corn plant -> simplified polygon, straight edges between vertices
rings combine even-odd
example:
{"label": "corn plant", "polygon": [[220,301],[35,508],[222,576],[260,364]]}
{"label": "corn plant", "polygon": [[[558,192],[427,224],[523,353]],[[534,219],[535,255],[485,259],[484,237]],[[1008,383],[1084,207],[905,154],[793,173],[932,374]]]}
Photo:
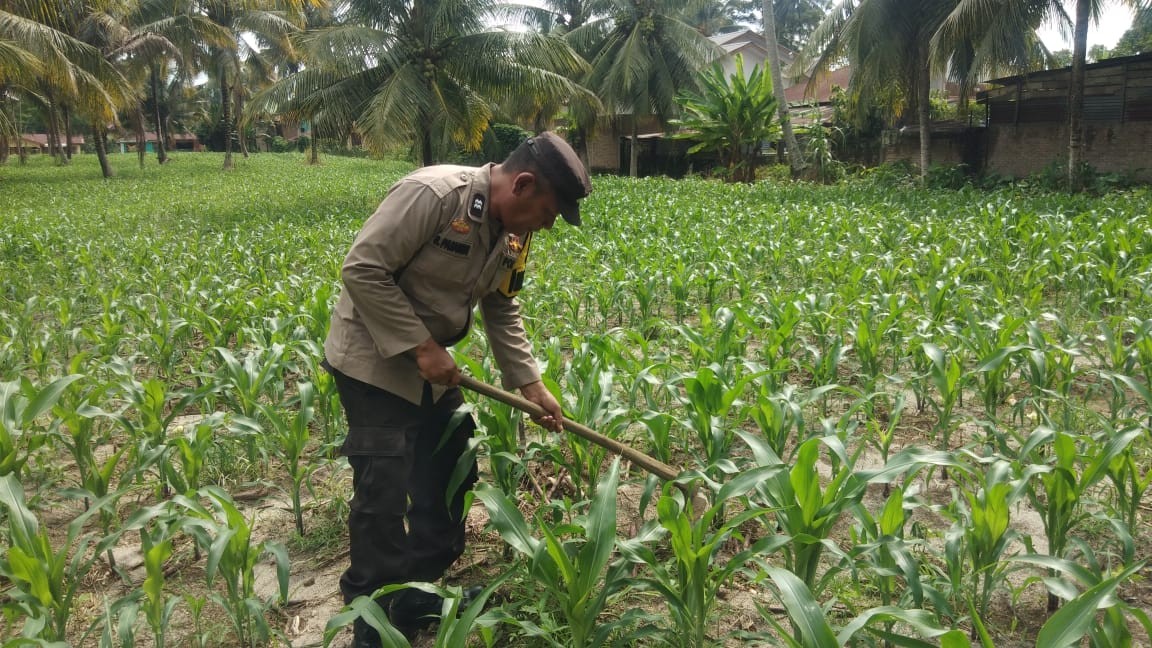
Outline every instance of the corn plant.
{"label": "corn plant", "polygon": [[[259,405],[266,397],[270,402],[279,403],[283,394],[283,374],[288,367],[287,350],[283,344],[275,344],[271,347],[252,350],[241,362],[227,349],[218,347],[214,350],[222,362],[212,378],[220,388],[219,395],[234,413],[254,420],[260,415]],[[245,446],[248,461],[255,464],[264,449],[259,447],[256,435],[246,435]]]}
{"label": "corn plant", "polygon": [[[942,628],[934,615],[925,610],[886,606],[870,608],[855,617],[837,631],[808,586],[789,570],[767,567],[762,572],[772,585],[771,589],[774,595],[782,604],[791,629],[786,628],[776,619],[776,615],[757,602],[757,607],[763,620],[774,629],[776,633],[744,634],[745,639],[763,639],[768,646],[786,645],[792,648],[838,648],[858,645],[866,640],[856,636],[866,631],[890,645],[922,646],[930,644],[907,635],[897,635],[890,628],[895,622],[915,630],[916,634],[925,639],[939,641],[938,645],[948,648],[965,648],[971,645],[961,631]],[[883,628],[874,627],[880,623],[884,624]]]}
{"label": "corn plant", "polygon": [[[727,502],[738,498],[743,499],[758,482],[772,477],[783,470],[783,466],[761,466],[738,474],[716,490],[713,504],[696,519],[691,507],[671,484],[666,485],[657,503],[658,526],[650,525],[635,538],[619,543],[620,554],[629,562],[643,569],[647,573],[634,579],[635,588],[657,591],[663,598],[674,621],[666,639],[668,644],[685,648],[702,648],[716,644],[708,633],[719,591],[755,557],[777,551],[792,540],[783,535],[768,535],[753,542],[745,549],[730,556],[721,553],[728,539],[742,537],[739,530],[747,522],[763,517],[770,510],[752,506],[717,525]],[[650,546],[667,535],[674,558],[669,567]]]}
{"label": "corn plant", "polygon": [[263,614],[274,602],[260,599],[255,592],[255,567],[267,554],[275,558],[279,591],[279,602],[286,600],[288,592],[289,560],[286,552],[280,544],[269,541],[253,542],[253,526],[243,515],[226,492],[216,486],[206,486],[197,493],[207,501],[211,508],[206,507],[198,501],[179,494],[171,501],[186,512],[182,528],[191,535],[207,556],[206,573],[207,584],[211,586],[218,576],[223,582],[226,593],[212,592],[208,596],[226,612],[237,641],[246,648],[264,644],[269,639],[271,630]]}
{"label": "corn plant", "polygon": [[[153,644],[158,648],[163,648],[167,639],[167,631],[173,620],[173,615],[182,598],[177,595],[168,595],[164,592],[166,580],[165,570],[166,562],[173,552],[173,536],[180,522],[173,515],[161,515],[170,512],[166,506],[159,505],[137,512],[125,525],[125,530],[139,530],[141,542],[141,552],[146,575],[141,587],[115,602],[109,612],[117,612],[117,637],[122,645],[132,646],[133,625],[142,608],[147,623],[152,632]],[[110,643],[113,617],[106,613],[105,626],[105,635]]]}
{"label": "corn plant", "polygon": [[[883,463],[888,463],[896,431],[901,421],[905,405],[905,397],[903,393],[897,393],[894,397],[882,392],[869,396],[870,401],[882,400],[887,406],[882,408],[881,412],[877,412],[875,407],[870,408],[872,412],[865,421],[866,430],[865,443],[872,445],[877,451]],[[888,496],[890,492],[889,483],[884,483],[884,497]]]}
{"label": "corn plant", "polygon": [[[527,467],[520,443],[522,416],[511,406],[488,398],[469,410],[476,418],[478,442],[487,447],[491,479],[503,492],[516,493],[527,473]],[[466,368],[471,375],[485,382],[492,383],[494,378],[491,364],[481,362],[458,350],[454,357],[462,368]],[[471,469],[472,456],[462,460]],[[528,454],[534,454],[536,450],[530,450]],[[447,492],[455,492],[450,487]]]}
{"label": "corn plant", "polygon": [[[615,374],[603,361],[592,344],[585,343],[573,351],[573,356],[566,370],[566,383],[569,389],[564,395],[565,414],[591,427],[609,438],[616,438],[626,425],[625,413],[623,409],[612,404]],[[566,451],[552,452],[553,461],[567,468],[573,477],[577,499],[590,497],[597,484],[597,478],[607,457],[607,450],[577,435],[563,435],[562,446]],[[585,486],[589,488],[589,492],[585,492]]]}
{"label": "corn plant", "polygon": [[[603,646],[614,631],[622,629],[620,623],[605,623],[598,619],[609,603],[627,587],[629,566],[622,561],[609,565],[616,543],[616,506],[620,463],[617,458],[600,480],[585,515],[555,530],[550,522],[538,517],[534,528],[530,528],[513,501],[499,489],[482,484],[477,487],[476,496],[487,506],[492,524],[504,539],[524,560],[528,578],[543,588],[546,598],[541,605],[559,611],[564,621],[563,632],[541,633],[545,641],[556,648]],[[536,635],[540,626],[521,624]]]}
{"label": "corn plant", "polygon": [[962,395],[965,383],[965,375],[959,359],[953,354],[946,357],[944,351],[933,343],[923,343],[923,351],[929,360],[928,379],[935,389],[939,400],[928,399],[938,415],[932,429],[932,435],[938,442],[942,449],[947,450],[951,449],[951,433],[954,427],[953,412]]}
{"label": "corn plant", "polygon": [[793,385],[786,385],[778,392],[769,392],[771,380],[760,385],[759,392],[755,400],[746,406],[745,416],[751,418],[758,426],[761,438],[776,456],[785,461],[790,460],[797,447],[809,437],[804,414],[804,408],[822,399],[825,393],[834,389],[832,385],[821,386],[801,394]]}
{"label": "corn plant", "polygon": [[391,623],[375,598],[411,587],[442,596],[443,604],[435,635],[430,648],[469,648],[476,645],[475,640],[479,639],[486,648],[496,646],[492,624],[512,620],[496,611],[481,614],[488,599],[514,572],[508,571],[496,577],[466,607],[462,607],[462,591],[460,587],[440,587],[427,583],[411,583],[385,586],[375,592],[373,597],[365,596],[357,597],[339,613],[330,618],[325,627],[323,638],[323,646],[330,646],[340,630],[360,619],[378,632],[384,648],[410,648],[411,644]]}
{"label": "corn plant", "polygon": [[1134,620],[1142,627],[1147,636],[1152,636],[1152,621],[1147,610],[1132,604],[1116,594],[1118,588],[1138,575],[1147,562],[1134,559],[1134,544],[1126,529],[1113,524],[1113,529],[1121,540],[1123,555],[1118,557],[1121,564],[1114,566],[1102,560],[1087,543],[1079,539],[1074,540],[1080,560],[1076,560],[1031,554],[1013,557],[1014,561],[1043,568],[1052,574],[1061,574],[1060,578],[1053,577],[1045,580],[1050,592],[1068,601],[1047,619],[1039,632],[1036,645],[1067,647],[1082,645],[1085,637],[1092,648],[1107,648],[1136,645],[1132,630]]}
{"label": "corn plant", "polygon": [[309,478],[313,468],[307,453],[311,436],[309,428],[314,416],[315,389],[311,383],[301,381],[297,386],[297,395],[293,403],[297,406],[292,415],[284,414],[284,406],[270,406],[262,403],[258,406],[262,414],[261,426],[271,433],[273,453],[281,459],[288,473],[290,487],[288,491],[291,501],[297,534],[301,536],[305,534],[301,496],[305,486],[311,488]]}
{"label": "corn plant", "polygon": [[28,378],[22,378],[18,381],[0,383],[0,476],[12,474],[18,477],[29,458],[29,453],[41,445],[46,439],[45,435],[47,431],[38,420],[43,414],[49,413],[69,385],[80,379],[80,375],[70,375],[58,379],[38,389]]}
{"label": "corn plant", "polygon": [[168,481],[177,493],[186,495],[198,491],[203,485],[203,474],[206,461],[214,450],[217,442],[216,431],[223,427],[225,417],[223,413],[216,412],[190,425],[184,426],[183,430],[177,429],[178,436],[173,436],[168,442],[169,454],[175,458],[168,473]]}
{"label": "corn plant", "polygon": [[[1048,542],[1048,555],[1058,558],[1064,557],[1069,538],[1088,514],[1085,508],[1085,500],[1100,482],[1106,478],[1114,461],[1122,456],[1142,432],[1138,429],[1132,429],[1117,435],[1111,435],[1098,441],[1090,438],[1077,439],[1066,433],[1041,426],[1031,435],[1019,452],[1019,460],[1023,462],[1035,462],[1023,471],[1026,476],[1036,475],[1028,483],[1027,494],[1036,510],[1042,512],[1042,519]],[[1056,597],[1049,597],[1049,611],[1054,611],[1057,604]]]}
{"label": "corn plant", "polygon": [[[911,497],[906,499],[904,487],[891,490],[879,515],[875,517],[862,505],[852,508],[855,522],[851,530],[853,549],[849,552],[853,563],[853,578],[862,571],[884,606],[894,605],[903,609],[920,609],[930,600],[933,608],[946,615],[951,615],[951,610],[946,599],[921,572],[924,567],[918,555],[926,549],[923,541],[906,537],[904,528],[909,520],[905,508],[913,506]],[[910,480],[905,480],[904,486],[910,485]]]}
{"label": "corn plant", "polygon": [[1013,479],[1012,465],[1006,460],[995,460],[976,478],[982,478],[974,489],[965,489],[962,496],[953,500],[950,512],[955,522],[945,534],[945,559],[953,596],[959,596],[973,612],[973,624],[980,624],[987,616],[993,593],[1006,582],[1011,565],[1008,561],[1013,541],[1020,535],[1010,525],[1012,507],[1025,495],[1027,479]]}
{"label": "corn plant", "polygon": [[[773,511],[778,531],[791,540],[784,550],[785,564],[810,587],[818,591],[835,570],[827,571],[822,579],[817,578],[820,559],[825,549],[841,552],[830,539],[831,531],[842,513],[857,503],[863,495],[864,485],[852,471],[853,462],[837,437],[811,438],[801,444],[789,471],[780,470],[756,485],[755,501]],[[839,469],[834,469],[831,482],[822,489],[816,467],[822,443],[838,458]],[[742,435],[753,449],[763,466],[784,466],[771,450],[749,435]]]}
{"label": "corn plant", "polygon": [[101,629],[99,648],[133,648],[137,645],[136,640],[136,623],[139,613],[139,607],[138,596],[130,596],[113,602],[108,600],[104,600],[104,611],[102,617],[96,622]]}
{"label": "corn plant", "polygon": [[64,639],[86,576],[100,556],[118,542],[119,534],[113,533],[97,539],[90,534],[82,534],[85,525],[91,517],[113,502],[111,497],[94,503],[88,510],[69,522],[66,535],[60,546],[54,547],[50,536],[27,506],[22,486],[13,473],[0,476],[0,503],[7,511],[7,533],[8,547],[0,564],[0,573],[12,586],[2,607],[24,619],[20,635],[27,640],[59,641]]}
{"label": "corn plant", "polygon": [[800,309],[794,301],[766,300],[766,311],[761,317],[767,321],[759,326],[761,348],[758,357],[766,370],[763,378],[766,390],[770,393],[775,393],[785,389],[787,374],[791,371],[798,341],[797,335],[802,316]]}
{"label": "corn plant", "polygon": [[1136,451],[1129,445],[1111,459],[1107,467],[1107,474],[1115,489],[1116,499],[1114,509],[1129,529],[1137,529],[1142,505],[1152,483],[1152,469],[1142,468],[1137,461]]}
{"label": "corn plant", "polygon": [[747,386],[757,378],[759,374],[750,372],[736,378],[731,382],[725,381],[719,368],[712,365],[681,376],[676,380],[683,388],[683,394],[678,397],[685,410],[685,418],[679,422],[694,438],[694,453],[707,475],[718,480],[723,471],[723,462],[729,459],[738,424],[729,418],[734,410],[739,413],[741,404],[739,400]]}

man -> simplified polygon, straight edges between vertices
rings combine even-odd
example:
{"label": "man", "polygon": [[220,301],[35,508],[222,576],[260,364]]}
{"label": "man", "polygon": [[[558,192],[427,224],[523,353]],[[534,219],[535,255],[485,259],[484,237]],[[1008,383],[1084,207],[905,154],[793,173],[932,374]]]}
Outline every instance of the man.
{"label": "man", "polygon": [[[558,213],[572,225],[580,225],[579,201],[591,191],[590,180],[576,154],[562,138],[547,132],[525,140],[504,162],[477,168],[444,165],[420,169],[396,183],[356,238],[342,266],[344,289],[333,314],[325,347],[326,365],[333,374],[350,428],[342,450],[354,471],[349,520],[350,565],[339,581],[346,603],[388,584],[437,580],[463,552],[465,536],[463,499],[476,480],[476,467],[446,505],[448,482],[476,426],[469,416],[449,431],[454,412],[464,402],[458,386],[461,373],[447,349],[468,334],[474,307],[480,305],[487,337],[506,388],[517,390],[548,413],[536,422],[560,432],[564,421],[559,403],[543,385],[523,328],[515,295],[521,285],[532,233],[553,226]],[[440,613],[441,598],[413,588],[377,600],[397,628],[411,636]],[[379,646],[377,633],[361,621],[356,623],[354,647]]]}

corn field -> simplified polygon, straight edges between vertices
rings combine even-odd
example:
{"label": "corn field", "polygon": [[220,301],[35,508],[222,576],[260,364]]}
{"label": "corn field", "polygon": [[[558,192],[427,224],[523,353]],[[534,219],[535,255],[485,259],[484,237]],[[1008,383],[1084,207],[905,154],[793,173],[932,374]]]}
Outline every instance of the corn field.
{"label": "corn field", "polygon": [[[1149,487],[1152,481],[1152,195],[1147,189],[1098,196],[1049,194],[1022,185],[993,192],[920,190],[882,171],[835,186],[597,177],[581,229],[562,225],[537,237],[520,301],[546,382],[569,417],[684,470],[678,481],[698,487],[706,507],[580,438],[545,432],[504,405],[470,396],[482,476],[471,501],[476,528],[465,557],[487,600],[443,621],[427,645],[450,646],[1127,646],[1152,644]],[[320,563],[339,566],[351,472],[336,451],[346,430],[334,384],[320,366],[330,311],[340,291],[339,265],[359,226],[409,164],[329,157],[317,168],[292,155],[258,154],[223,175],[217,155],[185,153],[163,167],[122,165],[114,179],[98,181],[84,155],[65,168],[41,159],[0,169],[0,531],[8,542],[0,559],[0,646],[341,646],[358,615],[385,622],[365,598],[330,616],[311,635],[293,628],[293,602]],[[499,382],[482,334],[474,333],[454,349],[464,371],[486,382]],[[444,595],[455,612],[460,582],[421,584]],[[260,506],[282,508],[282,524],[262,521]]]}

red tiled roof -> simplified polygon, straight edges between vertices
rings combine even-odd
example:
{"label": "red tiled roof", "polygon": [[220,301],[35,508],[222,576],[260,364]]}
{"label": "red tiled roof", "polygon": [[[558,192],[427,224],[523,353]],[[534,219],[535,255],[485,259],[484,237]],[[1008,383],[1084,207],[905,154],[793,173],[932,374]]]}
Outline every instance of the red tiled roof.
{"label": "red tiled roof", "polygon": [[853,75],[851,66],[845,66],[817,77],[815,87],[811,93],[808,92],[808,78],[802,78],[791,86],[785,89],[785,99],[789,104],[798,103],[809,103],[813,101],[820,103],[825,103],[831,101],[832,88],[837,86],[847,89]]}
{"label": "red tiled roof", "polygon": [[[21,134],[22,139],[32,142],[45,147],[48,145],[48,135],[41,133],[34,133],[30,134]],[[82,135],[74,134],[71,137],[71,143],[74,145],[81,145],[85,143],[85,139]],[[63,136],[61,136],[61,143],[63,143]]]}

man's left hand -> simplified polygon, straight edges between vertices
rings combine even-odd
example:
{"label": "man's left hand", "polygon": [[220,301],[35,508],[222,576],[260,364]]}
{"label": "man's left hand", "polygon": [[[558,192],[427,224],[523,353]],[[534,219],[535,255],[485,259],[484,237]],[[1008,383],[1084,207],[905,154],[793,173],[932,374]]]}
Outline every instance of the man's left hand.
{"label": "man's left hand", "polygon": [[559,403],[540,380],[520,387],[520,391],[524,398],[538,405],[545,411],[546,415],[542,417],[533,417],[534,421],[541,426],[557,432],[563,432],[563,414]]}

